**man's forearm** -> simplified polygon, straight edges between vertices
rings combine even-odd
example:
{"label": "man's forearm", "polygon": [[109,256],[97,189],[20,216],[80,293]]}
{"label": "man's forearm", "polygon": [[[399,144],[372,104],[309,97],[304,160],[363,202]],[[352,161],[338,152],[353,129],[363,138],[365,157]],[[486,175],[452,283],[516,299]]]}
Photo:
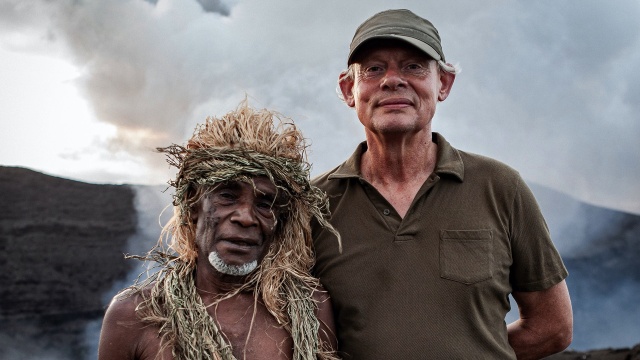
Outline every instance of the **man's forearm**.
{"label": "man's forearm", "polygon": [[508,340],[516,354],[518,359],[538,359],[561,351],[567,348],[571,343],[573,334],[573,319],[570,299],[566,283],[563,281],[548,289],[532,292],[516,292],[512,294],[518,305],[521,318],[508,326]]}
{"label": "man's forearm", "polygon": [[544,331],[537,330],[535,326],[528,326],[527,321],[521,319],[508,325],[508,340],[516,355],[519,360],[539,359],[559,352],[567,348],[571,341],[571,334],[559,329],[552,331],[546,327]]}

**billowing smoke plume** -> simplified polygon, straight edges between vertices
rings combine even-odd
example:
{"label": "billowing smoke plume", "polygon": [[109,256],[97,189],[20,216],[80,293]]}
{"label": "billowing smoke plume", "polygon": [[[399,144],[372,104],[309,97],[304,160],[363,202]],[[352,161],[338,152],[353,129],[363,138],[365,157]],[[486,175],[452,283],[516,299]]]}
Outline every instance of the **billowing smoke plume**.
{"label": "billowing smoke plume", "polygon": [[349,2],[333,0],[327,2],[198,0],[34,1],[4,0],[0,5],[0,40],[16,49],[16,39],[30,39],[31,47],[59,52],[83,70],[77,83],[100,120],[118,126],[118,134],[109,145],[112,150],[148,157],[151,166],[167,168],[150,149],[173,142],[182,142],[206,116],[230,111],[247,93],[254,106],[273,108],[295,119],[312,142],[311,155],[315,174],[328,169],[349,155],[363,135],[354,113],[335,97],[335,80],[344,67],[348,44],[357,25],[375,12],[390,7],[407,7],[431,19],[440,30],[447,59],[463,67],[449,99],[441,105],[433,125],[458,147],[498,158],[517,168],[528,179],[571,194],[589,202],[640,213],[640,158],[640,125],[640,75],[634,65],[640,62],[640,4],[633,0],[618,0],[615,6],[600,1],[538,2],[457,2],[451,5],[440,2],[391,3],[384,1]]}
{"label": "billowing smoke plume", "polygon": [[[640,316],[640,307],[635,305],[640,293],[640,269],[637,265],[637,257],[640,252],[640,216],[587,205],[568,196],[537,185],[531,185],[548,223],[553,238],[569,272],[569,276],[566,280],[571,298],[574,317],[574,331],[571,349],[583,351],[591,349],[616,348],[631,347],[640,342],[640,325],[637,320]],[[518,319],[517,305],[512,301],[512,310],[507,316],[507,323]]]}
{"label": "billowing smoke plume", "polygon": [[[162,228],[168,221],[173,213],[171,191],[164,186],[133,186],[134,204],[137,215],[137,229],[134,235],[129,238],[124,253],[130,255],[143,255],[150,251],[160,238]],[[139,279],[144,280],[150,272],[156,271],[153,264],[132,259],[128,259],[135,264],[127,277],[114,283],[109,291],[103,294],[103,303],[106,308],[111,300],[119,291],[132,285]],[[84,343],[91,360],[98,350],[99,339],[102,322],[102,317],[89,323],[84,332]]]}

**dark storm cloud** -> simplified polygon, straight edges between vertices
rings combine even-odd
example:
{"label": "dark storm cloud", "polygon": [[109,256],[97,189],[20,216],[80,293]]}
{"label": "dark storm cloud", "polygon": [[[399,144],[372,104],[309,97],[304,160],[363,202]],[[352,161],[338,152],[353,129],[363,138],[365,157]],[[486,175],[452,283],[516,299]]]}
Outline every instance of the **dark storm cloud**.
{"label": "dark storm cloud", "polygon": [[[228,16],[230,15],[230,7],[221,0],[195,0],[200,4],[202,8],[205,12],[217,13],[221,15]],[[143,0],[155,5],[158,3],[158,0]]]}
{"label": "dark storm cloud", "polygon": [[230,10],[228,6],[219,0],[197,0],[200,4],[205,12],[211,12],[218,13],[225,16],[230,16]]}

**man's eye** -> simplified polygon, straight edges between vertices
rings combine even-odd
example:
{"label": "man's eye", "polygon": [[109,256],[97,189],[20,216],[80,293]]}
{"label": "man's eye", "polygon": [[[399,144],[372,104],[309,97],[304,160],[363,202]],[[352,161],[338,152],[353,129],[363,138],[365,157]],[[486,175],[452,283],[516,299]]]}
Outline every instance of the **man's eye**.
{"label": "man's eye", "polygon": [[365,73],[377,73],[383,71],[383,68],[379,66],[370,66],[366,68],[365,69]]}
{"label": "man's eye", "polygon": [[373,78],[377,77],[378,76],[383,73],[384,73],[384,68],[380,66],[374,66],[369,66],[361,68],[359,72],[359,76],[364,79]]}
{"label": "man's eye", "polygon": [[267,197],[263,199],[258,199],[257,203],[257,207],[260,209],[264,209],[270,211],[277,211],[281,204],[272,197]]}
{"label": "man's eye", "polygon": [[229,191],[222,191],[217,194],[217,197],[221,199],[222,200],[227,200],[229,201],[234,200],[236,199],[236,195],[233,192]]}
{"label": "man's eye", "polygon": [[428,70],[426,67],[419,63],[413,63],[406,65],[403,69],[404,72],[409,74],[416,75],[420,75],[425,74]]}
{"label": "man's eye", "polygon": [[416,72],[421,71],[423,70],[423,66],[421,64],[414,63],[412,64],[406,65],[404,69],[407,71],[412,72]]}
{"label": "man's eye", "polygon": [[269,219],[272,219],[278,216],[278,212],[275,210],[274,205],[272,202],[263,201],[256,203],[257,212],[262,216]]}
{"label": "man's eye", "polygon": [[272,202],[262,201],[261,201],[257,203],[257,207],[261,209],[266,209],[270,210],[272,207]]}

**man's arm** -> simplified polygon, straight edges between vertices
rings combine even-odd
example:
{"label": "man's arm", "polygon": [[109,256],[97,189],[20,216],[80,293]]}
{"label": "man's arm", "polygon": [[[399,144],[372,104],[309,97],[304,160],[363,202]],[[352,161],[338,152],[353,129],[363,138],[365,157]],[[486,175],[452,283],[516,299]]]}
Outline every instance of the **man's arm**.
{"label": "man's arm", "polygon": [[518,359],[538,359],[561,351],[567,348],[572,341],[573,319],[571,304],[568,290],[565,280],[549,288],[541,291],[527,292],[513,292],[513,296],[519,307],[520,319],[508,325],[508,340],[516,354]]}
{"label": "man's arm", "polygon": [[333,311],[331,300],[327,292],[322,288],[315,290],[313,296],[318,305],[316,316],[320,322],[319,336],[319,340],[327,345],[325,350],[333,351],[337,351],[337,341]]}
{"label": "man's arm", "polygon": [[114,360],[119,359],[124,360],[131,359],[135,359],[135,349],[141,334],[141,327],[135,313],[136,302],[133,296],[120,299],[114,297],[107,310],[103,322],[100,337],[98,355],[98,360]]}

